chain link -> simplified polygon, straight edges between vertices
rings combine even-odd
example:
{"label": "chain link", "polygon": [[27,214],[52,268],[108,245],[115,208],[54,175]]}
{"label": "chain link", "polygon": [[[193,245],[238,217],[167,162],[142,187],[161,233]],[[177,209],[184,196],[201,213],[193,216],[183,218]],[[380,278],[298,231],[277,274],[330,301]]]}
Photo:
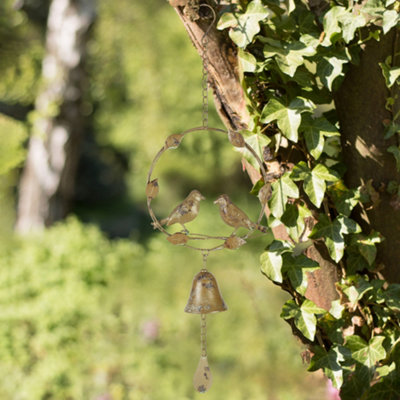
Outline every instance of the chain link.
{"label": "chain link", "polygon": [[202,124],[204,128],[208,128],[208,119],[209,115],[208,100],[208,62],[207,51],[208,39],[206,35],[202,38],[202,48],[203,46],[202,59],[203,66],[202,71]]}
{"label": "chain link", "polygon": [[207,355],[207,345],[206,341],[207,337],[206,315],[207,314],[201,314],[201,355],[202,357],[206,357]]}

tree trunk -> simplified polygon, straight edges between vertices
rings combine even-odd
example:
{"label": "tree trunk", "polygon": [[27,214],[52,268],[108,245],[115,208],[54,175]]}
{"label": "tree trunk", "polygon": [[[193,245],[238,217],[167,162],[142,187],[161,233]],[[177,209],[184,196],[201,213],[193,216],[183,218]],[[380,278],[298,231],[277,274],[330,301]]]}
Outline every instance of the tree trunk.
{"label": "tree trunk", "polygon": [[83,95],[87,80],[84,66],[88,34],[95,17],[95,0],[52,0],[47,23],[46,52],[42,66],[43,88],[36,99],[31,139],[29,143],[27,160],[20,182],[16,230],[22,233],[43,228],[64,217],[68,211],[74,188],[75,176],[80,150],[80,145],[85,129],[85,118],[82,112]]}
{"label": "tree trunk", "polygon": [[394,28],[378,42],[374,40],[368,41],[361,55],[360,65],[351,65],[345,79],[336,96],[335,101],[341,127],[344,160],[348,168],[345,178],[346,184],[350,187],[355,187],[370,182],[378,197],[366,213],[359,213],[358,221],[364,228],[368,229],[366,223],[374,230],[379,232],[386,238],[378,247],[377,262],[381,263],[384,268],[382,272],[387,280],[400,283],[400,269],[398,265],[400,258],[400,206],[396,196],[392,196],[386,191],[388,183],[392,181],[400,182],[400,174],[396,167],[394,156],[386,151],[390,145],[399,145],[396,135],[385,141],[384,136],[384,120],[390,121],[400,108],[400,101],[395,102],[393,113],[384,108],[388,97],[400,94],[397,85],[394,86],[397,93],[390,93],[386,86],[379,63],[384,63],[387,56],[400,52],[400,44],[397,39],[398,31]]}

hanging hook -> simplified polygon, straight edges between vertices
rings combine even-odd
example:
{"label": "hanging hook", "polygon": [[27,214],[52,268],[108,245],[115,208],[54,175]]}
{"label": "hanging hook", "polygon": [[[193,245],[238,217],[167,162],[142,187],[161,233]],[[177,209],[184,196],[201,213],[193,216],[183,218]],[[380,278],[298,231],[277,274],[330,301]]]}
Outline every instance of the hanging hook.
{"label": "hanging hook", "polygon": [[199,9],[201,7],[206,7],[210,9],[212,13],[213,17],[213,19],[212,21],[206,30],[202,37],[201,42],[203,43],[208,35],[217,18],[215,11],[210,5],[203,3],[199,5]]}

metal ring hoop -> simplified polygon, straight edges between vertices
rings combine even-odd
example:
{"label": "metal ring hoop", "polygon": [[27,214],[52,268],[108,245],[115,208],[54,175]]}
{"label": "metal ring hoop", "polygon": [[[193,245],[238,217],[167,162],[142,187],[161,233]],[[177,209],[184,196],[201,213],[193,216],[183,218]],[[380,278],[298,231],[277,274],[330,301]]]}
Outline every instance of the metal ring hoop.
{"label": "metal ring hoop", "polygon": [[[198,247],[184,243],[180,244],[183,246],[206,253],[213,251],[225,249],[224,244],[225,242],[230,236],[214,236],[194,233],[190,233],[187,237],[188,241],[197,240],[223,240],[224,242],[217,246],[209,248]],[[167,146],[166,142],[158,152],[152,162],[147,177],[147,185],[152,181],[152,173],[157,163],[163,154],[169,149],[174,149],[179,146],[179,144],[175,147]],[[174,235],[165,230],[156,216],[151,206],[152,197],[147,197],[147,205],[150,216],[153,222],[154,227],[166,235],[170,236]],[[228,135],[228,131],[218,128],[200,126],[189,129],[177,134],[179,136],[183,139],[184,136],[190,133],[202,131],[216,132]],[[245,142],[244,146],[254,157],[259,165],[264,182],[267,182],[266,170],[262,161],[253,148]],[[261,203],[261,208],[257,222],[257,224],[260,224],[264,213],[264,208]],[[237,236],[245,241],[254,231],[250,231],[242,236]]]}

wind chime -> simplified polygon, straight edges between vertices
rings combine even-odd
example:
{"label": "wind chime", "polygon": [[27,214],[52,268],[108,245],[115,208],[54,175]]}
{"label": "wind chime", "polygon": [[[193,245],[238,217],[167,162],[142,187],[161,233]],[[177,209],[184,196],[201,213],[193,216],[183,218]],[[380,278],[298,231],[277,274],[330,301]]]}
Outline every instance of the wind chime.
{"label": "wind chime", "polygon": [[[189,232],[185,225],[195,219],[199,212],[199,203],[206,198],[196,189],[192,190],[186,198],[172,211],[168,217],[159,221],[152,208],[151,202],[159,193],[158,179],[152,177],[153,170],[161,157],[167,150],[178,148],[185,135],[195,132],[205,131],[225,134],[234,147],[247,149],[258,162],[265,183],[267,181],[265,168],[260,158],[252,147],[246,142],[240,133],[232,130],[226,131],[222,129],[209,127],[208,122],[208,61],[207,54],[208,34],[216,19],[216,14],[212,7],[207,4],[201,4],[200,7],[206,7],[211,10],[213,19],[201,40],[203,50],[202,55],[203,68],[202,79],[202,97],[203,101],[202,118],[202,126],[189,129],[180,133],[169,135],[164,144],[155,157],[148,172],[146,191],[148,210],[153,222],[153,227],[166,235],[169,242],[175,245],[180,245],[201,252],[203,257],[203,268],[195,275],[187,304],[184,311],[193,314],[200,314],[201,326],[201,356],[193,378],[193,384],[196,390],[202,393],[206,392],[211,386],[212,378],[207,356],[207,347],[206,338],[207,334],[206,315],[212,313],[226,311],[227,307],[220,292],[216,279],[212,273],[207,270],[207,260],[210,252],[225,249],[236,249],[246,243],[246,239],[256,230],[265,232],[266,228],[260,225],[263,215],[265,202],[262,193],[260,197],[261,209],[257,222],[252,222],[244,212],[234,204],[226,194],[222,194],[213,202],[219,206],[221,219],[234,229],[230,236],[214,236]],[[192,242],[211,239],[221,242],[211,247],[197,246]],[[163,227],[180,223],[183,229],[174,233],[169,232]],[[240,236],[235,233],[241,227],[249,230],[245,235]]]}

